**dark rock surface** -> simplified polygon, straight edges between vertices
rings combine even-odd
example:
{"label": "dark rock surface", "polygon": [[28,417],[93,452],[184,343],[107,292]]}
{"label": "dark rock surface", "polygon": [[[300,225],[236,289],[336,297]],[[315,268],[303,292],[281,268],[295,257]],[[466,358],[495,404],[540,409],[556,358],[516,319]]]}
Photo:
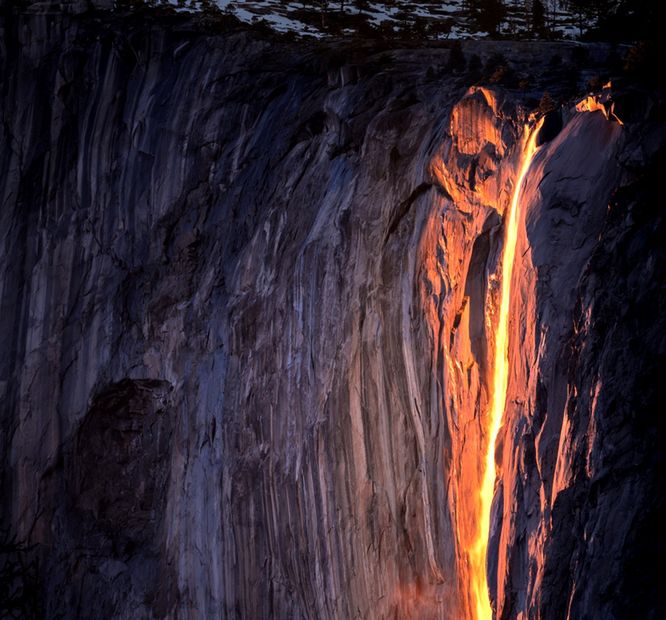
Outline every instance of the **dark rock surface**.
{"label": "dark rock surface", "polygon": [[[65,616],[72,614],[72,601],[77,601],[77,616],[82,617],[163,617],[175,602],[173,572],[161,562],[160,549],[162,545],[173,438],[174,411],[169,407],[170,384],[161,381],[124,379],[105,388],[95,396],[70,445],[64,447],[62,455],[66,501],[52,500],[57,509],[53,518],[62,523],[57,546],[58,554],[48,559],[48,568],[53,571],[48,582],[47,598],[52,602],[51,614]],[[88,596],[92,606],[81,600],[81,592]],[[48,477],[43,482],[45,489],[50,487]],[[58,466],[50,475],[59,476]]]}
{"label": "dark rock surface", "polygon": [[[455,618],[468,616],[467,561],[488,397],[502,215],[511,197],[526,108],[565,78],[543,68],[551,54],[573,57],[573,46],[469,43],[466,53],[510,58],[515,72],[533,74],[533,91],[467,90],[468,78],[447,72],[448,49],[384,50],[304,47],[238,31],[213,34],[183,17],[153,21],[105,14],[4,13],[0,23],[0,434],[2,450],[1,526],[35,548],[46,617]],[[500,617],[661,617],[658,575],[641,578],[643,564],[662,553],[664,428],[659,412],[659,378],[666,348],[660,311],[664,290],[663,218],[657,201],[664,142],[663,116],[654,102],[623,128],[598,112],[562,111],[562,127],[547,134],[528,179],[515,287],[508,412],[497,457],[501,464],[490,549],[491,583]],[[607,53],[599,46],[588,55],[591,64]]]}

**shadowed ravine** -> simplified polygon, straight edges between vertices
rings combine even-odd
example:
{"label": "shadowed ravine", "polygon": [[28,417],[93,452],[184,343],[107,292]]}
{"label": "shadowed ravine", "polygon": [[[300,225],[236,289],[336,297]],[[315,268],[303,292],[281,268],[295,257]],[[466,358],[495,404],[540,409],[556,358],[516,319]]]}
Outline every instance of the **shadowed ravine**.
{"label": "shadowed ravine", "polygon": [[[654,198],[664,164],[663,102],[645,92],[630,92],[615,119],[593,94],[585,112],[544,66],[554,52],[573,64],[574,44],[470,42],[462,50],[485,61],[499,50],[533,80],[528,90],[476,85],[469,75],[447,69],[448,48],[379,50],[369,45],[287,43],[241,29],[213,34],[184,17],[147,20],[96,13],[93,17],[4,12],[0,26],[0,197],[0,415],[2,478],[0,523],[39,564],[22,578],[46,618],[473,618],[479,599],[478,570],[487,555],[489,602],[496,618],[658,617],[664,607],[657,575],[636,579],[636,569],[666,551],[651,534],[663,516],[664,428],[658,387],[666,344],[659,302],[664,296],[663,213]],[[525,145],[525,131],[546,82],[563,101]],[[587,60],[593,69],[607,61],[608,48],[590,45]],[[506,356],[505,397],[497,390],[496,359]],[[481,531],[485,548],[469,561]]]}

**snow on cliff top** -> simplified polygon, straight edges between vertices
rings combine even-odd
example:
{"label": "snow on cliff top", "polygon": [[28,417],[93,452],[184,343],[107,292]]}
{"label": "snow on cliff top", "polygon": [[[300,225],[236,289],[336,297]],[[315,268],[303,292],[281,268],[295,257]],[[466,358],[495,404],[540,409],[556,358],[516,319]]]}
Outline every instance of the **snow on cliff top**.
{"label": "snow on cliff top", "polygon": [[[295,1],[271,0],[206,0],[243,21],[249,23],[262,21],[278,32],[292,32],[304,36],[322,37],[336,30],[338,34],[352,33],[365,23],[367,27],[387,29],[397,31],[417,22],[430,31],[430,38],[445,39],[485,38],[489,33],[480,30],[470,18],[465,0],[447,0],[443,2],[399,0],[378,1],[334,0],[319,4]],[[558,0],[548,0],[544,3],[548,8],[546,24],[558,38],[575,38],[579,33],[570,14],[562,10]],[[529,16],[525,12],[524,0],[506,0],[507,15],[499,30],[502,35],[514,35],[529,31]],[[165,0],[183,11],[197,10],[204,4],[199,0]],[[327,8],[322,10],[324,3]]]}

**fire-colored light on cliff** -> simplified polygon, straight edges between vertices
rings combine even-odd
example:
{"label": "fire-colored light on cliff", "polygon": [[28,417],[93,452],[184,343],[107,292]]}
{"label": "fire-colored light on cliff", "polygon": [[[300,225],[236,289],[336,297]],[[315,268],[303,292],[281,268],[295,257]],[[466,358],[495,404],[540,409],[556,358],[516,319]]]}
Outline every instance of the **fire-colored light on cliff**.
{"label": "fire-colored light on cliff", "polygon": [[517,242],[521,192],[524,182],[537,149],[536,141],[542,120],[531,131],[526,126],[525,141],[519,171],[517,176],[509,209],[505,217],[505,235],[503,249],[501,273],[501,289],[497,327],[495,341],[495,353],[491,407],[486,422],[485,434],[487,439],[487,446],[484,462],[484,471],[480,493],[477,537],[469,553],[470,566],[471,592],[475,607],[477,620],[488,620],[492,618],[492,611],[489,597],[486,573],[486,556],[490,525],[490,515],[496,477],[495,460],[495,444],[504,413],[508,381],[508,344],[509,314],[511,299],[511,283]]}

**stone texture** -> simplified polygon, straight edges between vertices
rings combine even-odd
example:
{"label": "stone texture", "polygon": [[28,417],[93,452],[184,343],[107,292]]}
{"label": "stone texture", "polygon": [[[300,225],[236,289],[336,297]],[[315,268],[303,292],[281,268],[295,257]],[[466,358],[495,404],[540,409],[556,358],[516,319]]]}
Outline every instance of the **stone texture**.
{"label": "stone texture", "polygon": [[[2,525],[37,547],[46,617],[455,618],[468,616],[465,549],[472,537],[490,379],[502,215],[510,199],[529,94],[475,87],[445,71],[447,49],[384,51],[286,44],[243,31],[211,34],[184,17],[147,20],[98,14],[61,16],[4,12],[1,25],[0,230],[0,428],[3,451]],[[650,545],[662,512],[663,427],[656,412],[664,348],[657,301],[663,293],[662,217],[653,202],[664,133],[658,117],[641,116],[623,129],[599,113],[565,109],[561,130],[542,146],[528,179],[512,316],[510,403],[498,453],[501,464],[491,545],[491,585],[500,617],[605,617],[622,618],[638,604],[647,617],[658,609],[657,580],[637,582],[636,570],[664,544]],[[550,53],[573,54],[571,46],[473,43],[466,50],[486,57],[501,49],[519,69],[538,74]]]}

